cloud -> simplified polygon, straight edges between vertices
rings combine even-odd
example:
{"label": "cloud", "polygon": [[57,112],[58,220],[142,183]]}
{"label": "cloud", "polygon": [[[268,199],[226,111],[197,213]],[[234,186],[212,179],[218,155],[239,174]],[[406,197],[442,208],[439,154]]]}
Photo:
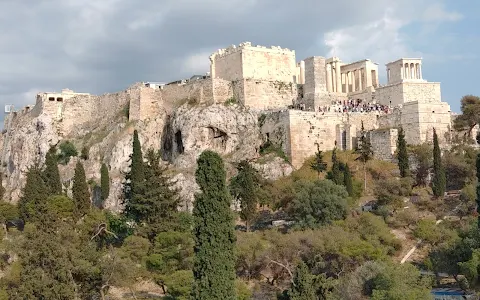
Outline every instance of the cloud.
{"label": "cloud", "polygon": [[197,74],[199,75],[204,73],[209,72],[210,67],[210,63],[209,56],[214,52],[213,48],[212,50],[201,51],[193,54],[181,59],[180,61],[182,65],[182,71],[185,73]]}
{"label": "cloud", "polygon": [[450,12],[445,9],[445,5],[442,3],[435,3],[427,7],[423,14],[422,21],[427,22],[455,22],[460,20],[463,19],[463,15],[459,13],[454,11]]}
{"label": "cloud", "polygon": [[24,0],[20,1],[0,1],[0,66],[0,105],[13,101],[16,107],[35,102],[33,90],[60,90],[67,87],[77,91],[98,94],[123,90],[133,83],[141,81],[172,81],[209,71],[209,54],[219,48],[246,41],[265,46],[275,45],[296,50],[297,60],[314,55],[326,56],[336,54],[346,61],[368,58],[381,63],[402,56],[420,53],[413,44],[419,42],[403,32],[412,22],[435,23],[458,20],[461,14],[449,11],[436,0],[405,0],[400,4],[384,0],[343,0],[331,1],[301,0],[294,2],[287,0],[233,0],[229,1],[211,0],[158,0],[104,0],[100,1],[78,0]]}

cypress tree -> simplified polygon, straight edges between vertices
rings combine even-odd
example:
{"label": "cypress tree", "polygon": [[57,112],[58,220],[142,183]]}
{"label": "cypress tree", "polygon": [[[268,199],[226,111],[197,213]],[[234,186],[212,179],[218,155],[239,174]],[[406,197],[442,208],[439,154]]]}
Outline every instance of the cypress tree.
{"label": "cypress tree", "polygon": [[477,208],[478,218],[477,220],[478,224],[478,228],[480,228],[480,153],[478,154],[477,155],[476,162],[476,166],[477,174],[476,172],[477,179],[476,196]]}
{"label": "cypress tree", "polygon": [[130,166],[130,170],[126,175],[125,179],[124,191],[125,213],[127,217],[137,221],[141,220],[141,210],[143,206],[141,203],[144,202],[143,197],[145,193],[145,166],[140,142],[138,136],[138,131],[135,129],[133,137],[133,148],[130,157],[131,162]]}
{"label": "cypress tree", "polygon": [[317,172],[319,179],[320,177],[320,173],[326,170],[327,169],[327,165],[323,160],[323,155],[322,151],[319,150],[319,145],[320,144],[316,143],[317,147],[317,151],[315,155],[315,159],[311,165],[311,169]]}
{"label": "cypress tree", "polygon": [[3,201],[4,199],[5,194],[6,190],[3,186],[3,173],[0,172],[0,201]]}
{"label": "cypress tree", "polygon": [[48,189],[49,195],[58,195],[62,194],[62,185],[59,172],[58,165],[58,157],[56,153],[57,151],[55,147],[56,146],[52,146],[46,154],[45,159],[45,169],[43,173],[43,177]]}
{"label": "cypress tree", "polygon": [[366,184],[366,163],[373,158],[373,152],[371,143],[369,139],[367,138],[365,129],[364,128],[364,124],[362,120],[361,125],[361,135],[357,147],[355,151],[360,156],[356,159],[362,161],[363,165],[364,173],[364,189],[365,191],[367,187]]}
{"label": "cypress tree", "polygon": [[237,166],[238,174],[231,179],[230,190],[234,197],[240,200],[241,209],[240,216],[241,218],[246,224],[247,231],[249,231],[250,226],[256,216],[258,199],[258,189],[260,185],[260,180],[258,172],[250,165],[248,161],[242,161]]}
{"label": "cypress tree", "polygon": [[313,276],[310,272],[306,264],[302,260],[297,267],[295,273],[290,291],[288,292],[288,296],[289,300],[317,300],[316,292],[314,287],[314,283]]}
{"label": "cypress tree", "polygon": [[90,208],[90,194],[88,186],[86,181],[86,177],[83,165],[79,159],[76,164],[72,190],[73,198],[75,205],[75,217],[80,218],[86,214]]}
{"label": "cypress tree", "polygon": [[21,197],[19,201],[19,209],[21,218],[25,221],[37,221],[40,219],[42,210],[41,207],[44,206],[49,195],[48,188],[43,179],[41,169],[37,166],[33,166],[28,169],[26,175],[26,183],[23,189]]}
{"label": "cypress tree", "polygon": [[348,194],[351,198],[353,195],[353,186],[352,175],[349,168],[348,164],[345,165],[344,176],[344,184],[348,193]]}
{"label": "cypress tree", "polygon": [[439,197],[443,196],[446,190],[446,177],[445,170],[442,164],[441,155],[441,151],[439,145],[438,138],[435,128],[433,131],[433,139],[434,147],[433,152],[434,174],[432,182],[432,189],[435,196]]}
{"label": "cypress tree", "polygon": [[335,184],[340,185],[342,185],[344,180],[343,177],[342,168],[343,170],[343,165],[338,159],[336,153],[337,148],[335,146],[332,152],[332,166],[331,170],[327,174],[327,179],[328,179],[332,180]]}
{"label": "cypress tree", "polygon": [[403,178],[409,176],[410,171],[409,166],[407,147],[405,137],[404,131],[402,127],[401,126],[398,132],[397,144],[398,156],[398,165],[400,173],[400,176]]}
{"label": "cypress tree", "polygon": [[102,162],[101,171],[101,177],[100,181],[101,187],[101,197],[102,203],[108,198],[110,190],[110,185],[109,172],[107,166],[103,163]]}
{"label": "cypress tree", "polygon": [[203,300],[221,299],[232,300],[236,299],[235,290],[235,257],[234,250],[236,240],[234,230],[233,216],[230,206],[230,199],[226,184],[226,173],[222,159],[217,153],[207,150],[200,155],[197,161],[196,180],[201,192],[195,195],[195,200],[193,212],[194,224],[194,236],[195,242],[194,251],[195,255],[193,268],[194,280],[192,295],[192,299]]}

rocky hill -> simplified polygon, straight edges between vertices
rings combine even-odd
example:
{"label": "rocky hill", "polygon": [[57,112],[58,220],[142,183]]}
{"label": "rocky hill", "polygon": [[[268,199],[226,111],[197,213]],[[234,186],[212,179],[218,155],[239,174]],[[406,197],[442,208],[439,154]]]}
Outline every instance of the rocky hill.
{"label": "rocky hill", "polygon": [[[184,201],[182,209],[192,209],[191,201],[197,188],[194,178],[197,157],[204,149],[211,149],[221,154],[225,159],[230,175],[235,171],[231,163],[248,158],[268,178],[277,178],[291,173],[292,167],[283,159],[272,154],[261,158],[259,149],[263,142],[260,132],[258,112],[235,104],[222,103],[218,104],[185,101],[174,106],[157,101],[154,114],[143,120],[129,120],[129,111],[131,95],[139,94],[140,85],[136,85],[122,92],[103,96],[72,98],[63,108],[63,119],[59,120],[51,111],[45,109],[39,112],[38,104],[32,109],[15,113],[9,128],[8,119],[0,142],[5,145],[3,165],[5,169],[3,184],[6,189],[6,200],[16,203],[21,195],[21,190],[25,183],[25,173],[29,167],[35,164],[42,164],[47,150],[53,145],[59,146],[67,141],[72,142],[79,154],[60,167],[60,172],[66,190],[70,190],[76,161],[82,159],[92,191],[92,201],[97,204],[99,192],[100,167],[103,162],[108,166],[111,179],[111,188],[110,195],[105,204],[106,208],[116,211],[121,209],[121,193],[124,174],[128,169],[132,145],[133,130],[138,130],[144,152],[149,148],[162,151],[164,163],[168,165],[172,173],[172,178],[182,190]],[[116,103],[109,107],[104,103],[85,109],[91,101]]]}

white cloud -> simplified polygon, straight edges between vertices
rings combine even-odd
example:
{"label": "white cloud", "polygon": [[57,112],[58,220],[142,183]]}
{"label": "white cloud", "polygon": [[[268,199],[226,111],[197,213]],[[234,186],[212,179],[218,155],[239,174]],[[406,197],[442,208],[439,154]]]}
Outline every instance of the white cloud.
{"label": "white cloud", "polygon": [[215,50],[204,50],[191,55],[184,59],[181,68],[182,72],[192,74],[203,74],[210,71],[210,62],[209,57]]}
{"label": "white cloud", "polygon": [[457,12],[453,11],[450,12],[446,10],[444,4],[442,3],[435,3],[431,5],[427,7],[427,8],[424,12],[422,17],[422,21],[427,22],[455,22],[460,20],[463,19],[463,15]]}
{"label": "white cloud", "polygon": [[345,62],[351,62],[362,59],[369,58],[381,65],[400,57],[406,56],[419,55],[407,47],[407,43],[402,38],[400,31],[406,22],[394,16],[391,9],[387,9],[384,15],[380,18],[364,24],[343,28],[325,33],[325,44],[329,49],[328,56],[337,56]]}

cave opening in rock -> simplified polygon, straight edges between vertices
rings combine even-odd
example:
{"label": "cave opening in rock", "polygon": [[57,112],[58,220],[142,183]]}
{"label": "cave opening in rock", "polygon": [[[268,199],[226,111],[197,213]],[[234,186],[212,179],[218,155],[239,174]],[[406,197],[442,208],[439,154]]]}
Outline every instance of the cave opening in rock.
{"label": "cave opening in rock", "polygon": [[184,152],[183,142],[182,139],[182,135],[181,131],[177,131],[175,134],[175,140],[177,152],[181,154]]}
{"label": "cave opening in rock", "polygon": [[226,148],[228,137],[227,133],[223,131],[218,128],[209,126],[208,128],[207,126],[208,132],[208,136],[212,146],[214,149],[218,149],[225,150]]}
{"label": "cave opening in rock", "polygon": [[172,158],[173,146],[173,140],[174,138],[173,131],[171,123],[171,117],[169,116],[168,115],[163,129],[161,138],[162,154],[162,159],[167,161],[171,159]]}

